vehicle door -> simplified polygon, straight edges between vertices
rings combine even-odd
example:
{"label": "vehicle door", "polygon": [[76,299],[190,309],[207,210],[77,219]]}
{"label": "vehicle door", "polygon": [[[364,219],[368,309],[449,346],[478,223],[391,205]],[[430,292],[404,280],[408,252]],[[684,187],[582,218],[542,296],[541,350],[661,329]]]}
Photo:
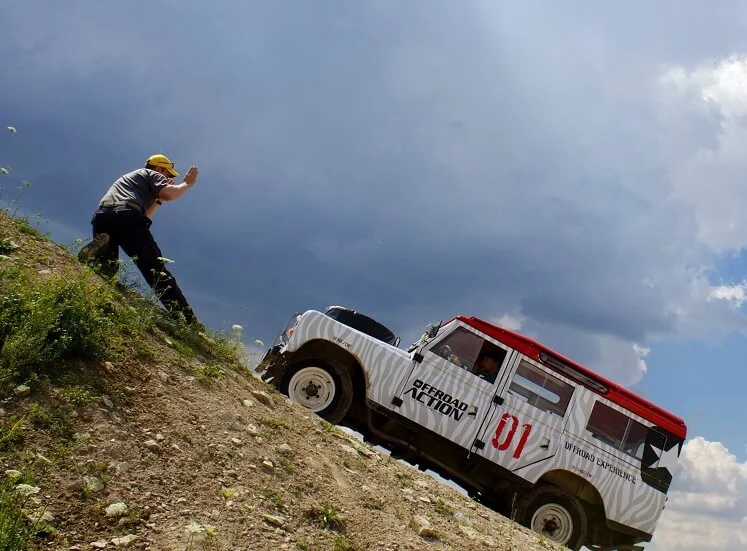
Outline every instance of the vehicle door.
{"label": "vehicle door", "polygon": [[[491,400],[500,381],[500,374],[509,363],[513,351],[507,347],[490,339],[485,335],[459,322],[453,322],[453,326],[442,329],[443,335],[422,346],[416,354],[413,367],[393,402],[396,411],[407,418],[469,449],[472,445],[482,422],[491,408]],[[499,366],[494,374],[473,374],[480,358],[488,354],[492,356]]]}
{"label": "vehicle door", "polygon": [[503,387],[498,389],[495,400],[498,404],[485,424],[476,444],[475,452],[510,470],[515,471],[550,458],[557,452],[565,422],[572,408],[572,402],[575,386],[571,381],[549,370],[541,364],[517,352],[510,374]]}

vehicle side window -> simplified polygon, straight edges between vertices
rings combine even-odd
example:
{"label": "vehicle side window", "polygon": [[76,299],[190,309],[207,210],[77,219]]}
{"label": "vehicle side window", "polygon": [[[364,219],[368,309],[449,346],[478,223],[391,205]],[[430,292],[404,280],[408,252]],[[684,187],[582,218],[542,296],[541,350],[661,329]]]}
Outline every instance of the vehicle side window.
{"label": "vehicle side window", "polygon": [[575,387],[549,374],[526,361],[522,361],[519,366],[509,388],[509,393],[520,399],[541,410],[564,417]]}
{"label": "vehicle side window", "polygon": [[459,327],[432,348],[432,352],[473,374],[478,377],[493,383],[505,359],[507,352],[476,334],[464,328]]}
{"label": "vehicle side window", "polygon": [[598,401],[594,406],[586,428],[588,435],[609,445],[637,459],[642,459],[644,446],[649,429],[644,425],[634,420],[628,416]]}

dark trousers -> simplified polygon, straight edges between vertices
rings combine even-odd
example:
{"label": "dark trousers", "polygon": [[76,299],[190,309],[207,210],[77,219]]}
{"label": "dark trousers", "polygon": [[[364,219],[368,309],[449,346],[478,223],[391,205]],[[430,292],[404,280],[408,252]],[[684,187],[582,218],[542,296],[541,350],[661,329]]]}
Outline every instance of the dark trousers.
{"label": "dark trousers", "polygon": [[156,293],[161,302],[172,315],[182,313],[189,324],[197,320],[193,311],[179,287],[173,275],[169,272],[161,258],[163,256],[150,230],[152,220],[136,211],[117,209],[98,209],[92,219],[93,233],[94,237],[102,233],[108,234],[110,238],[109,245],[98,255],[97,260],[101,265],[103,273],[113,276],[118,271],[119,246],[133,260],[148,284]]}

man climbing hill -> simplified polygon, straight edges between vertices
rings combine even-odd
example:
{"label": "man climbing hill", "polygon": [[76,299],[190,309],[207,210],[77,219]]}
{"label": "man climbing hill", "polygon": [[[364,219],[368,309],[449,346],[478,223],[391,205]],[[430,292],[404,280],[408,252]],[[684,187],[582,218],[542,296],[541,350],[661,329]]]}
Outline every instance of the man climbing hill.
{"label": "man climbing hill", "polygon": [[92,219],[93,240],[82,248],[78,256],[80,261],[94,267],[102,275],[112,277],[117,273],[119,262],[119,246],[133,260],[148,284],[156,293],[162,303],[174,318],[178,318],[181,313],[189,324],[197,323],[196,317],[173,276],[166,268],[159,248],[150,230],[153,215],[164,202],[176,200],[195,185],[199,169],[193,165],[187,172],[181,184],[174,184],[171,179],[179,175],[169,158],[161,154],[156,154],[147,159],[144,167],[123,175],[115,181],[101,199]]}

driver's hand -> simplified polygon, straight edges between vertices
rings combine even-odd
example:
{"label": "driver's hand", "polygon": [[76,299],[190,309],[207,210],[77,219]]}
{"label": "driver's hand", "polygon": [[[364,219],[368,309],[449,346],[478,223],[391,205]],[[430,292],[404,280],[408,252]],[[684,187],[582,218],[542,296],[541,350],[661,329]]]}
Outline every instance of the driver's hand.
{"label": "driver's hand", "polygon": [[458,366],[462,367],[462,363],[460,359],[457,355],[453,354],[452,354],[449,359],[450,361]]}

